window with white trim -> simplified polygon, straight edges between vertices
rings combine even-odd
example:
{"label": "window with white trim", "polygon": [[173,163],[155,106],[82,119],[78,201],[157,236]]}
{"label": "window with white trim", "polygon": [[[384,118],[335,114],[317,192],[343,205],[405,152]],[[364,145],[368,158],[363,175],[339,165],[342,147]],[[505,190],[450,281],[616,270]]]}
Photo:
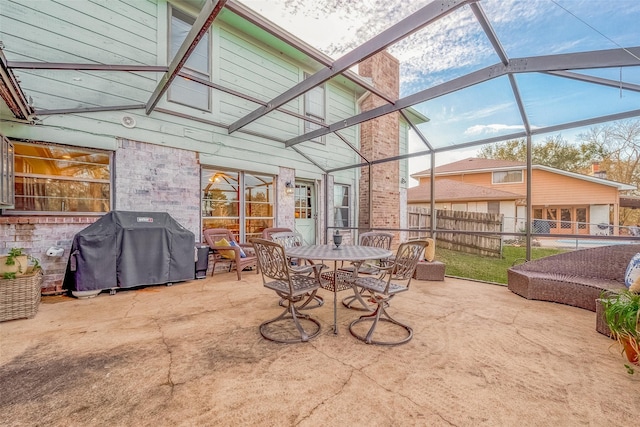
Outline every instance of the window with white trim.
{"label": "window with white trim", "polygon": [[[169,101],[193,107],[201,110],[210,111],[210,97],[211,91],[209,87],[180,76],[176,76],[168,89],[167,94]],[[210,80],[210,39],[209,32],[205,32],[197,45],[182,68],[180,72],[208,81]],[[188,15],[172,7],[171,12],[171,18],[169,48],[169,63],[174,58],[195,22],[195,18]]]}
{"label": "window with white trim", "polygon": [[210,169],[203,169],[201,176],[202,204],[202,219],[203,229],[212,228],[226,228],[232,231],[238,241],[247,242],[250,238],[261,237],[263,229],[274,226],[275,210],[275,201],[274,196],[275,180],[273,176],[256,174],[248,172]]}
{"label": "window with white trim", "polygon": [[[324,123],[326,115],[325,108],[325,89],[324,85],[319,85],[306,92],[304,95],[304,115],[311,119]],[[305,121],[305,128],[304,133],[308,133],[324,127],[310,121],[309,121]],[[321,143],[325,142],[324,136],[322,136],[317,138],[311,139],[311,141]],[[309,77],[309,75],[305,73],[305,79]]]}
{"label": "window with white trim", "polygon": [[3,213],[91,214],[104,213],[110,211],[111,197],[111,152],[93,150],[43,143],[26,143],[14,141],[15,193],[15,206],[13,210],[7,210]]}
{"label": "window with white trim", "polygon": [[499,214],[500,212],[500,202],[498,201],[489,201],[487,205],[487,212],[493,214]]}
{"label": "window with white trim", "polygon": [[335,184],[334,187],[334,226],[339,227],[350,227],[350,185]]}
{"label": "window with white trim", "polygon": [[3,136],[0,136],[0,208],[13,208],[14,202],[14,174],[13,170],[14,166],[14,148],[12,143],[8,139]]}
{"label": "window with white trim", "polygon": [[512,171],[496,171],[492,173],[492,184],[513,183],[523,183],[523,170],[514,170]]}

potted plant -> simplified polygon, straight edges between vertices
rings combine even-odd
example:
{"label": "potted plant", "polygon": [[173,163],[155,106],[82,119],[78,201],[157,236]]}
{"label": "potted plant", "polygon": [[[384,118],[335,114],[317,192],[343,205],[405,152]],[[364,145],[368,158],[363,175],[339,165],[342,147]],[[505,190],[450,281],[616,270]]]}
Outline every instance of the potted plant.
{"label": "potted plant", "polygon": [[11,248],[7,255],[0,256],[0,273],[2,274],[2,278],[7,279],[15,278],[21,276],[26,273],[28,265],[28,255],[24,253],[22,248]]}
{"label": "potted plant", "polygon": [[12,248],[7,255],[0,256],[0,321],[10,320],[22,318],[31,318],[36,314],[40,301],[43,276],[38,258],[25,254],[22,248]]}
{"label": "potted plant", "polygon": [[[640,365],[639,357],[640,353],[640,293],[636,293],[627,289],[615,293],[609,293],[601,297],[605,321],[611,332],[611,336],[619,343],[621,353],[625,353],[628,360],[631,364]],[[628,364],[624,364],[630,374],[634,374],[634,368]]]}

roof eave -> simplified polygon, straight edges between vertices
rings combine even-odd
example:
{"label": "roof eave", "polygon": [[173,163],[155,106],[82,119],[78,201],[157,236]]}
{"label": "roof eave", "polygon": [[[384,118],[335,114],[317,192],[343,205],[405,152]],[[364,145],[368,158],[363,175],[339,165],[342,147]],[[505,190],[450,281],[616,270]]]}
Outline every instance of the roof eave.
{"label": "roof eave", "polygon": [[0,96],[15,118],[22,120],[29,120],[34,113],[25,96],[20,86],[18,81],[12,71],[8,66],[6,58],[0,49]]}

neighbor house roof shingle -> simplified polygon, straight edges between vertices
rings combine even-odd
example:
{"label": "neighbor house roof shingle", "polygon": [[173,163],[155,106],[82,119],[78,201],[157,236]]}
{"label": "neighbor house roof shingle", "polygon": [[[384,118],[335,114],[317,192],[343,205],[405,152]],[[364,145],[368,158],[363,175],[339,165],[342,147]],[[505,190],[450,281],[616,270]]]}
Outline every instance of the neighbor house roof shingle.
{"label": "neighbor house roof shingle", "polygon": [[[474,158],[467,158],[459,161],[439,166],[435,168],[434,173],[436,176],[457,175],[461,174],[480,173],[499,170],[519,170],[526,169],[527,166],[525,162],[496,159]],[[578,179],[618,188],[620,190],[636,190],[636,186],[593,176],[576,173],[542,165],[532,165],[532,170],[541,170]],[[409,175],[418,181],[421,178],[430,178],[432,170],[428,169]]]}
{"label": "neighbor house roof shingle", "polygon": [[[435,187],[435,202],[441,202],[464,201],[505,200],[513,200],[525,198],[525,195],[474,185],[452,180],[444,179],[436,180]],[[408,203],[415,203],[430,202],[431,196],[430,185],[422,185],[409,188],[407,192],[407,199]]]}
{"label": "neighbor house roof shingle", "polygon": [[[467,158],[456,162],[450,163],[436,167],[434,171],[438,174],[476,170],[486,170],[499,168],[526,167],[526,163],[516,161],[496,159],[476,158]],[[430,175],[430,169],[429,169],[412,174],[411,176],[416,179],[421,176],[426,176]]]}

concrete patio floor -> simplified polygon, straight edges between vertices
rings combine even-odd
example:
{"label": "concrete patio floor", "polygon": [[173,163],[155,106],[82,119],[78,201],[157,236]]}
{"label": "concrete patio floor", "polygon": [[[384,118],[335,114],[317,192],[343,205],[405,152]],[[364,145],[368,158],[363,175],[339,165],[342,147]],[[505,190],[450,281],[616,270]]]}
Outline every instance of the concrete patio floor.
{"label": "concrete patio floor", "polygon": [[555,425],[636,426],[640,415],[640,372],[629,376],[624,367],[624,359],[611,345],[613,341],[595,332],[595,313],[563,305],[526,300],[499,286],[448,278],[443,282],[413,281],[411,290],[394,298],[389,312],[412,325],[416,335],[408,344],[389,348],[363,344],[350,335],[347,325],[361,313],[338,306],[339,335],[334,336],[331,329],[333,318],[332,294],[322,290],[325,306],[309,311],[322,322],[322,334],[311,342],[291,345],[272,343],[261,338],[257,325],[280,312],[275,294],[262,286],[260,276],[246,271],[238,282],[234,272],[168,286],[153,286],[82,300],[62,296],[44,297],[35,319],[0,322],[0,424],[8,426],[176,426],[313,426],[324,425],[411,426],[528,426]]}

